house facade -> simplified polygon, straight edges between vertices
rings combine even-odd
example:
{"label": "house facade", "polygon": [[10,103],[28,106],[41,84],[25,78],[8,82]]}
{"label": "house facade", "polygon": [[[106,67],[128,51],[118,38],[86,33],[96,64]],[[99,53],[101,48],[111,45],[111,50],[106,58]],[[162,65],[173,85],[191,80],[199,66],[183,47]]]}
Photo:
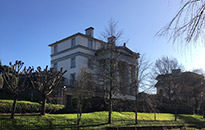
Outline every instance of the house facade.
{"label": "house facade", "polygon": [[[117,66],[118,64],[117,80],[120,81],[120,85],[122,89],[122,93],[115,97],[121,98],[134,99],[135,92],[130,86],[134,84],[135,76],[134,70],[136,67],[139,56],[139,54],[134,52],[127,48],[125,44],[122,46],[115,46],[115,38],[113,37],[108,38],[108,43],[101,40],[94,38],[94,27],[90,27],[85,30],[85,34],[77,33],[54,43],[50,44],[51,50],[51,67],[57,71],[61,68],[68,71],[64,75],[65,80],[64,85],[65,85],[59,97],[58,103],[65,104],[69,104],[70,101],[75,95],[78,91],[75,87],[75,83],[80,72],[82,68],[90,69],[94,73],[103,70],[103,64],[107,63],[109,56],[109,47],[114,46],[118,56],[117,61],[118,59]],[[103,90],[104,88],[109,86],[103,86],[99,85],[97,90]],[[93,69],[93,64],[94,60],[99,66]],[[103,96],[103,94],[100,95]],[[99,95],[101,94],[96,94]]]}
{"label": "house facade", "polygon": [[171,97],[176,95],[178,96],[182,95],[186,95],[185,98],[187,95],[187,99],[189,97],[197,90],[197,93],[200,93],[201,91],[201,90],[205,84],[205,81],[204,76],[193,72],[183,72],[179,69],[176,69],[172,70],[172,73],[160,75],[157,76],[156,79],[158,81],[155,86],[157,89],[157,94],[167,98],[171,98]]}
{"label": "house facade", "polygon": [[157,95],[159,99],[160,103],[167,105],[168,110],[173,110],[173,108],[177,109],[178,111],[190,113],[199,113],[203,111],[204,110],[205,92],[205,81],[204,76],[193,72],[183,72],[179,69],[174,69],[176,70],[172,70],[172,73],[160,75],[157,76],[156,80],[158,81],[155,86],[157,89]]}

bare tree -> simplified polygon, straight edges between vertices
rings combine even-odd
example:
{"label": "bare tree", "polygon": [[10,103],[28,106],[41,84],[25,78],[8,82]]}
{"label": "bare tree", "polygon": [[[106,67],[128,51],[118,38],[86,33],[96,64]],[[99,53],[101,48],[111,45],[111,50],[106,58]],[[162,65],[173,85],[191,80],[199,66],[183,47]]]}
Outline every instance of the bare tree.
{"label": "bare tree", "polygon": [[82,112],[83,110],[82,109],[84,102],[85,99],[93,97],[95,94],[95,83],[92,77],[92,74],[88,68],[82,68],[78,76],[77,81],[75,85],[78,91],[77,95],[76,95],[78,100],[77,101],[77,125],[79,125],[81,120]]}
{"label": "bare tree", "polygon": [[141,55],[138,61],[138,65],[137,65],[139,70],[138,71],[138,78],[139,88],[140,90],[138,91],[145,92],[146,92],[150,90],[153,86],[154,85],[150,84],[151,80],[151,74],[152,64],[147,58],[144,54],[142,55]]}
{"label": "bare tree", "polygon": [[[110,46],[109,47],[108,46],[109,56],[107,60],[106,61],[104,71],[106,73],[104,73],[106,77],[106,81],[105,84],[108,83],[109,83],[109,86],[105,86],[106,88],[104,89],[108,91],[109,108],[108,123],[111,124],[111,120],[113,107],[113,98],[117,91],[117,87],[119,83],[117,80],[117,68],[118,70],[117,66],[118,62],[117,60],[119,55],[118,52],[116,54],[116,50],[117,52],[115,45],[111,45],[114,44],[115,44],[113,40],[114,40],[116,39],[111,39],[110,44],[109,42]],[[114,38],[113,36],[112,38]]]}
{"label": "bare tree", "polygon": [[[105,99],[108,99],[109,108],[108,123],[111,124],[112,111],[113,107],[113,99],[114,95],[118,92],[117,87],[119,83],[119,81],[117,81],[117,67],[118,61],[117,63],[119,56],[119,52],[117,52],[116,43],[116,42],[119,43],[120,39],[122,36],[122,30],[121,32],[118,28],[118,22],[112,19],[111,18],[108,22],[108,26],[105,28],[104,32],[101,33],[101,37],[102,36],[104,40],[108,40],[108,46],[107,44],[104,50],[104,55],[106,50],[109,55],[105,61],[104,59],[103,68],[104,69],[101,74],[102,75],[104,79],[103,83],[104,82]],[[107,83],[109,83],[109,86],[107,86]],[[106,55],[105,56],[106,58]]]}
{"label": "bare tree", "polygon": [[52,92],[54,89],[54,88],[58,87],[62,80],[64,73],[68,72],[67,71],[63,71],[62,67],[59,72],[54,71],[54,69],[52,68],[48,69],[48,65],[43,71],[39,65],[34,73],[30,73],[30,77],[31,81],[33,87],[39,91],[42,97],[42,102],[41,115],[45,115],[46,107],[46,102],[48,97]]}
{"label": "bare tree", "polygon": [[116,43],[119,43],[117,44],[122,43],[120,42],[123,34],[123,31],[118,28],[118,24],[119,22],[114,20],[114,19],[111,18],[108,22],[107,26],[106,26],[104,31],[101,33],[102,39],[106,41],[109,37],[115,36],[116,40]]}
{"label": "bare tree", "polygon": [[[140,56],[139,60],[135,60],[134,69],[135,70],[130,70],[131,72],[135,72],[133,73],[135,78],[133,79],[135,80],[132,80],[130,85],[134,88],[135,88],[135,93],[136,91],[135,96],[135,122],[137,125],[138,121],[138,114],[137,116],[138,110],[138,95],[143,92],[148,91],[146,90],[150,89],[150,83],[149,85],[150,79],[150,71],[151,65],[152,65],[150,61],[146,59],[145,55],[141,55],[143,56]],[[135,57],[136,59],[139,57]],[[150,104],[150,103],[151,102],[147,103]]]}
{"label": "bare tree", "polygon": [[[179,64],[175,58],[163,57],[160,59],[156,60],[153,70],[152,78],[158,80],[158,82],[164,81],[168,83],[166,86],[162,86],[164,87],[163,90],[168,94],[169,106],[170,108],[172,103],[172,105],[176,105],[176,101],[177,102],[179,101],[177,97],[178,97],[178,89],[177,89],[180,83],[178,72],[180,71],[180,73],[182,68],[183,70],[183,66]],[[177,120],[177,116],[176,109],[175,110],[175,120]],[[176,73],[172,71],[176,70]]]}
{"label": "bare tree", "polygon": [[181,7],[177,13],[173,18],[168,25],[163,28],[158,34],[161,35],[168,35],[173,41],[174,42],[179,39],[181,39],[186,42],[188,43],[192,41],[196,41],[203,33],[203,31],[205,28],[205,4],[204,0],[181,0],[182,7]]}
{"label": "bare tree", "polygon": [[178,63],[177,59],[173,58],[165,57],[163,57],[161,58],[157,60],[156,60],[153,70],[153,75],[155,79],[157,75],[168,74],[168,73],[172,73],[172,70],[177,69],[181,69],[182,71],[184,67]]}
{"label": "bare tree", "polygon": [[[120,50],[116,44],[116,43],[119,44],[122,37],[122,31],[118,29],[118,22],[117,22],[112,19],[109,21],[108,22],[108,26],[106,27],[104,32],[102,33],[101,34],[104,40],[107,40],[108,38],[108,44],[104,47],[103,51],[105,52],[99,54],[102,56],[103,55],[104,56],[103,67],[103,72],[102,76],[104,79],[103,84],[104,82],[105,99],[109,100],[108,101],[109,114],[108,115],[108,123],[111,123],[112,111],[113,110],[114,98],[121,96],[121,93],[125,86],[127,87],[134,88],[130,86],[138,87],[138,80],[133,80],[131,84],[127,76],[125,76],[122,82],[122,76],[120,76],[120,71],[125,71],[121,69],[123,69],[123,65],[122,61],[120,61],[122,54],[119,50]],[[134,59],[136,62],[139,55],[139,54],[135,54],[138,56]],[[136,67],[133,71],[137,71],[138,67],[134,65]],[[125,42],[123,48],[126,49],[126,44]],[[130,68],[127,68],[129,72],[129,69]],[[138,65],[137,61],[136,64],[137,65]],[[137,72],[135,74],[139,75],[137,73]],[[141,77],[139,78],[143,78],[145,77]],[[128,67],[130,65],[126,66]],[[124,80],[127,79],[127,81]],[[124,92],[126,91],[125,89]]]}
{"label": "bare tree", "polygon": [[24,64],[24,62],[16,60],[16,61],[13,65],[11,62],[9,63],[10,67],[6,66],[2,66],[4,67],[0,69],[4,70],[3,71],[2,75],[5,83],[6,83],[8,89],[13,97],[13,102],[11,115],[11,119],[15,118],[14,117],[14,116],[16,109],[18,95],[25,89],[26,77],[27,72],[31,71],[29,70],[31,69],[25,69],[27,68],[22,69],[22,68]]}
{"label": "bare tree", "polygon": [[120,85],[119,76],[119,70],[118,65],[119,61],[120,53],[115,44],[115,42],[116,38],[113,36],[109,38],[108,37],[108,42],[105,46],[105,47],[97,51],[97,57],[95,60],[95,68],[96,74],[98,78],[97,80],[104,89],[103,90],[105,102],[109,103],[108,104],[109,113],[108,116],[108,122],[110,125],[111,121],[113,108],[114,98],[118,97]]}
{"label": "bare tree", "polygon": [[[183,66],[179,64],[177,60],[175,58],[163,57],[157,60],[156,61],[154,67],[152,69],[152,73],[151,77],[155,85],[156,81],[155,83],[156,80],[160,80],[160,75],[171,74],[173,70],[182,69],[183,69]],[[168,92],[169,94],[169,100],[171,99],[170,95],[171,91],[171,85],[167,85],[169,86],[165,89],[170,92]],[[169,80],[169,79],[170,78],[166,79]]]}

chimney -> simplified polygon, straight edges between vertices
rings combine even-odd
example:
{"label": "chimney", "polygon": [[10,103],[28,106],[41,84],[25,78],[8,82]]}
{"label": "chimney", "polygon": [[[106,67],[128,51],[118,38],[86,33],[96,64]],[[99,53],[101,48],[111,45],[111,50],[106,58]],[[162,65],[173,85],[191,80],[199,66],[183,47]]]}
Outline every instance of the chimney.
{"label": "chimney", "polygon": [[172,69],[172,73],[175,74],[179,74],[181,71],[181,69]]}
{"label": "chimney", "polygon": [[124,43],[123,46],[126,47],[126,43]]}
{"label": "chimney", "polygon": [[108,44],[110,44],[115,45],[116,37],[114,36],[110,36],[112,37],[108,37]]}
{"label": "chimney", "polygon": [[88,27],[90,28],[85,29],[85,35],[92,37],[94,36],[94,28],[92,27]]}

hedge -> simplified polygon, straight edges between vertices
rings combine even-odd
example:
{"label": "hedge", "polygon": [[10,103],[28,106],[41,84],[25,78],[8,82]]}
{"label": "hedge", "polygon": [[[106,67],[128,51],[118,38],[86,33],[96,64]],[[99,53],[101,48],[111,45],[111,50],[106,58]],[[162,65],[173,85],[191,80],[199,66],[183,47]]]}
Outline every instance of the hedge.
{"label": "hedge", "polygon": [[0,88],[2,88],[4,83],[4,81],[2,75],[0,73]]}
{"label": "hedge", "polygon": [[[41,104],[37,103],[38,102],[22,101],[17,101],[16,113],[39,113],[41,110]],[[0,100],[0,113],[10,113],[11,111],[13,101],[11,100]],[[64,105],[56,104],[46,104],[46,112],[49,113],[57,113],[63,109],[64,109]]]}

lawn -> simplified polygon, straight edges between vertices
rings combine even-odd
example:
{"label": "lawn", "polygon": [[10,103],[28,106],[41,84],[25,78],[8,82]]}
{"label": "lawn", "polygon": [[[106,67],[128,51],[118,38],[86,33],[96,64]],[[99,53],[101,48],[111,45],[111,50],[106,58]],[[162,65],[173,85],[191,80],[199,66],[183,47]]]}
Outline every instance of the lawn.
{"label": "lawn", "polygon": [[[17,103],[23,103],[27,104],[25,103],[30,104],[40,104],[36,102],[26,101],[18,101],[17,99]],[[0,102],[9,103],[13,103],[13,100],[0,99]]]}
{"label": "lawn", "polygon": [[[17,113],[36,113],[40,112],[41,108],[41,104],[36,102],[24,101],[17,101],[16,112]],[[10,113],[11,111],[12,106],[13,104],[13,100],[6,100],[0,99],[0,113]],[[64,109],[65,106],[64,105],[56,104],[46,104],[46,111],[50,113],[54,113],[63,109]]]}
{"label": "lawn", "polygon": [[[48,114],[44,116],[39,116],[36,114],[22,114],[24,115],[19,114],[18,113],[14,120],[10,120],[8,114],[1,114],[0,117],[0,129],[24,129],[22,128],[29,129],[46,129],[44,128],[53,129],[78,129],[76,125],[75,126],[77,114]],[[121,126],[119,127],[135,126],[137,125],[134,125],[135,114],[132,112],[113,112],[112,121],[112,125],[106,124],[108,115],[108,112],[93,112],[91,113],[83,113],[81,123],[79,129],[105,129],[105,127],[114,127]],[[197,125],[203,127],[205,127],[205,119],[201,118],[203,117],[199,115],[185,115],[183,114],[179,115],[179,119],[178,121],[174,121],[174,115],[172,114],[168,114],[164,113],[156,114],[157,119],[155,122],[154,118],[154,114],[152,113],[139,113],[139,124],[136,126],[166,126],[187,125]]]}

